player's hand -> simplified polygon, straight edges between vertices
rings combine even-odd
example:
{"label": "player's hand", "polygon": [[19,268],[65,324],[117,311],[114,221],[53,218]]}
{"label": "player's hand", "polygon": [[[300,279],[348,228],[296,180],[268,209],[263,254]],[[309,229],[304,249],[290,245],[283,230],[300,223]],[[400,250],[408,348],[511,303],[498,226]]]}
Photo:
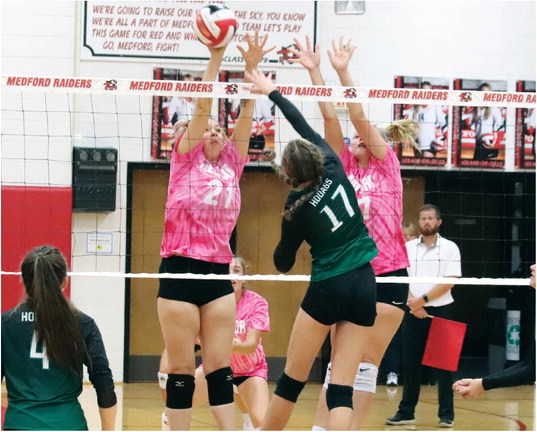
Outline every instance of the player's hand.
{"label": "player's hand", "polygon": [[345,43],[342,36],[340,38],[338,43],[334,38],[332,42],[333,51],[328,50],[328,55],[333,68],[337,71],[342,71],[348,69],[348,64],[356,47],[357,46],[352,45],[350,39]]}
{"label": "player's hand", "polygon": [[455,392],[459,394],[465,399],[475,399],[480,397],[485,391],[484,387],[483,387],[481,378],[477,379],[467,379],[462,379],[455,382],[452,387]]}
{"label": "player's hand", "polygon": [[293,49],[289,48],[289,50],[294,56],[294,58],[290,58],[289,61],[291,63],[298,63],[302,65],[306,70],[310,71],[319,67],[320,63],[320,56],[319,45],[317,44],[313,50],[309,36],[306,36],[306,48],[304,48],[298,39],[294,39],[295,45],[297,49]]}
{"label": "player's hand", "polygon": [[248,50],[246,50],[237,44],[237,48],[240,52],[246,64],[246,69],[255,69],[260,62],[266,54],[274,49],[275,45],[268,49],[264,49],[269,35],[265,34],[264,36],[260,37],[258,32],[256,31],[253,37],[248,34],[246,35],[246,39]]}
{"label": "player's hand", "polygon": [[251,92],[255,94],[263,94],[267,95],[271,92],[277,88],[272,82],[272,75],[271,73],[267,76],[262,72],[256,69],[252,70],[245,70],[245,79],[249,82],[253,83],[253,86],[251,88]]}

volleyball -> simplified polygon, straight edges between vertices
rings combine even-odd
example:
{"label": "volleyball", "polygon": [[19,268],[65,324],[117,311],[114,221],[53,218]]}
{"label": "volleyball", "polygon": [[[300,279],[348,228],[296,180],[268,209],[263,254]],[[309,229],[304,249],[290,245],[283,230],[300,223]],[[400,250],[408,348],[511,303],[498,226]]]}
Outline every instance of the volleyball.
{"label": "volleyball", "polygon": [[199,40],[207,46],[217,48],[227,45],[231,40],[235,34],[238,24],[234,12],[225,6],[217,4],[210,4],[201,8],[197,11],[193,25],[194,31]]}

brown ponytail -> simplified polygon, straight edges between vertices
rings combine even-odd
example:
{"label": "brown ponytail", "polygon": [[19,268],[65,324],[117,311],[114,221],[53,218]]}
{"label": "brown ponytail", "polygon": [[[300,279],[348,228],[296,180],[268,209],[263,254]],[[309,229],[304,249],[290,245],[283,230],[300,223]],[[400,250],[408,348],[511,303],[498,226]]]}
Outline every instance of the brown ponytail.
{"label": "brown ponytail", "polygon": [[285,183],[293,188],[297,188],[300,185],[307,182],[311,182],[311,190],[296,201],[284,213],[284,218],[290,220],[295,212],[307,201],[315,194],[321,185],[321,178],[323,170],[323,154],[317,146],[310,142],[304,139],[296,139],[289,142],[282,155],[282,168],[279,173]]}
{"label": "brown ponytail", "polygon": [[27,302],[35,317],[34,325],[37,341],[44,344],[48,358],[64,368],[73,372],[80,373],[85,356],[85,346],[75,314],[76,310],[64,296],[62,292],[62,286],[67,274],[67,267],[65,259],[58,249],[50,246],[40,246],[28,253],[21,265],[22,277],[27,295]]}

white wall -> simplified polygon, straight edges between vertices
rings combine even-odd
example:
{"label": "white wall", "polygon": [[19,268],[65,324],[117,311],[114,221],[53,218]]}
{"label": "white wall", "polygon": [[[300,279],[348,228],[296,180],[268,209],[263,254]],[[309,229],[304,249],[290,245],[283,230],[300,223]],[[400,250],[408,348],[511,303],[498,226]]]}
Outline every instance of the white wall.
{"label": "white wall", "polygon": [[[350,37],[358,47],[350,68],[358,86],[392,88],[395,75],[453,78],[472,78],[508,81],[508,90],[514,91],[516,79],[535,79],[535,2],[493,1],[489,2],[419,1],[367,2],[365,15],[335,15],[333,1],[323,1],[318,5],[318,40],[323,51],[322,68],[328,84],[338,84],[325,53],[334,37]],[[47,119],[43,112],[43,95],[15,95],[2,92],[2,128],[3,134],[2,153],[2,184],[71,185],[71,145],[112,146],[120,148],[119,186],[116,212],[105,214],[73,214],[73,271],[124,271],[126,243],[126,165],[128,161],[150,161],[151,98],[128,99],[92,99],[85,97],[47,96],[46,107],[70,105],[71,109],[95,108],[98,103],[107,114],[98,117],[79,114],[70,121],[58,113]],[[156,66],[190,69],[203,69],[203,63],[163,61],[111,60],[79,61],[81,23],[80,2],[44,2],[6,1],[1,3],[2,55],[2,75],[65,76],[151,79]],[[92,278],[73,279],[71,296],[76,305],[95,318],[103,334],[116,382],[123,380],[124,296],[124,279]],[[85,254],[87,232],[113,232],[113,253],[107,257]],[[309,82],[306,72],[299,68],[277,70],[277,82],[293,84]],[[370,118],[381,123],[390,121],[392,107],[387,104],[373,104],[368,108]],[[319,117],[315,104],[304,104],[303,111],[307,117]],[[285,140],[290,128],[282,125],[281,138]],[[26,140],[29,131],[45,136]],[[30,118],[22,116],[22,109],[35,111]],[[96,122],[98,133],[91,131]],[[52,141],[46,136],[58,135]],[[317,120],[313,127],[321,126]]]}

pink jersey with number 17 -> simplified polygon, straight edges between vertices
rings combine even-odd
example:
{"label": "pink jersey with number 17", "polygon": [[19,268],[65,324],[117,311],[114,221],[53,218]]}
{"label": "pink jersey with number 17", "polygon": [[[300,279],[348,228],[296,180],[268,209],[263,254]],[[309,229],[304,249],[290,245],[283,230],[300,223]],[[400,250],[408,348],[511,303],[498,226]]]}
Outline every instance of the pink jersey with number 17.
{"label": "pink jersey with number 17", "polygon": [[232,255],[229,243],[230,238],[237,221],[240,210],[241,200],[239,181],[248,158],[243,158],[233,143],[229,140],[224,146],[218,162],[214,163],[207,160],[203,151],[203,142],[199,143],[186,154],[179,154],[173,150],[170,168],[170,175],[165,214],[165,220],[160,255],[165,258],[174,255],[181,255],[200,260],[218,263],[231,263]]}
{"label": "pink jersey with number 17", "polygon": [[403,190],[400,172],[400,164],[393,150],[389,146],[383,162],[371,156],[368,168],[360,168],[358,162],[349,147],[345,146],[340,155],[345,172],[354,187],[363,218],[370,235],[374,240],[377,246],[378,254],[371,262],[373,268],[376,275],[382,274],[409,267],[409,262],[402,227],[402,216],[403,206],[402,202]]}

